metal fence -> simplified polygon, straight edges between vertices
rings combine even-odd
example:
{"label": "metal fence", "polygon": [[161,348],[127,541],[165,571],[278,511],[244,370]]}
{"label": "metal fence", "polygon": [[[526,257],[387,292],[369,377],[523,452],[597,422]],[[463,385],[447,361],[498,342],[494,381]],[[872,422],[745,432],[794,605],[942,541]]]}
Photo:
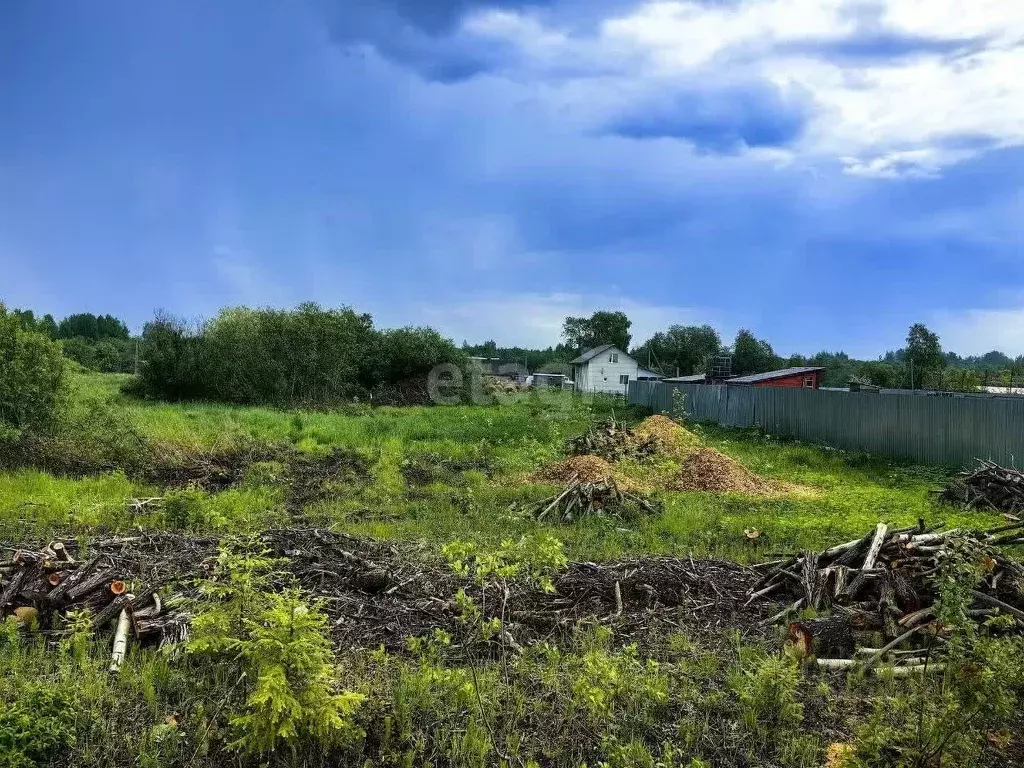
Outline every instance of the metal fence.
{"label": "metal fence", "polygon": [[649,406],[657,413],[670,413],[676,406],[672,391],[682,392],[684,413],[694,421],[712,421],[727,427],[760,427],[767,432],[850,450],[858,450],[934,464],[966,465],[978,457],[1013,466],[1024,462],[1024,398],[975,398],[824,391],[807,389],[645,382],[630,382],[628,402]]}

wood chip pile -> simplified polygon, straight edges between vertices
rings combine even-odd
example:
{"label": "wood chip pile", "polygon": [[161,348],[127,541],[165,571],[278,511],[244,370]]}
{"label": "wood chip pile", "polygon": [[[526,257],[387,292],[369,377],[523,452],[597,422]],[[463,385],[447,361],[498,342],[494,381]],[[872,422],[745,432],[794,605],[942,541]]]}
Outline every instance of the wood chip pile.
{"label": "wood chip pile", "polygon": [[964,505],[968,508],[983,508],[1013,514],[1024,511],[1024,473],[1018,470],[1002,467],[991,461],[981,461],[976,469],[961,474],[939,494],[940,499],[949,503]]}
{"label": "wood chip pile", "polygon": [[760,476],[730,457],[711,447],[706,447],[698,450],[684,460],[679,472],[669,486],[669,490],[729,493],[741,493],[753,496],[772,496],[786,493],[791,487],[780,481]]}
{"label": "wood chip pile", "polygon": [[[985,532],[927,529],[923,523],[911,528],[891,529],[883,522],[863,538],[832,547],[822,552],[806,552],[758,567],[765,572],[749,589],[749,600],[788,593],[799,598],[770,621],[783,621],[800,609],[831,610],[833,617],[790,624],[790,639],[806,653],[814,653],[820,665],[839,668],[852,665],[854,656],[867,654],[867,667],[891,657],[893,666],[913,670],[925,658],[921,649],[942,641],[945,629],[936,621],[937,579],[945,562],[958,551],[970,551],[983,562],[985,573],[973,589],[970,617],[980,623],[1000,614],[1012,616],[1017,623],[1006,631],[1024,632],[1024,567],[1005,556],[1005,547],[1024,543],[1024,522],[1008,525]],[[859,632],[881,634],[885,645],[879,649],[856,648],[855,638]],[[909,642],[911,651],[896,650]]]}

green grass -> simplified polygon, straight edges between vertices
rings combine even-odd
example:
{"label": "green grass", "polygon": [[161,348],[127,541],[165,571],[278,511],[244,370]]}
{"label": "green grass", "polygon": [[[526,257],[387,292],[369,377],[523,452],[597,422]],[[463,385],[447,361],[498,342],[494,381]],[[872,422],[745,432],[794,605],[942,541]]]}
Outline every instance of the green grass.
{"label": "green grass", "polygon": [[[515,653],[499,653],[477,626],[479,658],[453,647],[446,632],[412,640],[408,654],[358,647],[339,651],[336,673],[340,687],[367,695],[355,723],[368,734],[352,754],[308,738],[264,761],[228,754],[229,717],[240,712],[252,684],[240,677],[236,653],[220,659],[191,655],[181,645],[169,652],[133,649],[119,675],[108,673],[109,638],[74,633],[59,640],[19,628],[11,618],[0,626],[0,766],[105,765],[175,766],[254,765],[466,766],[524,765],[693,768],[716,764],[819,766],[830,741],[854,741],[869,756],[913,731],[916,681],[841,680],[801,670],[773,644],[765,648],[744,647],[738,636],[689,638],[681,634],[627,642],[599,620],[581,622],[568,643],[538,643]],[[79,375],[75,379],[74,408],[60,446],[121,461],[138,444],[158,447],[173,456],[202,455],[256,440],[321,455],[336,447],[356,449],[369,461],[371,482],[332,483],[332,495],[301,510],[302,521],[379,539],[416,539],[439,545],[464,538],[488,545],[542,531],[559,537],[571,559],[604,560],[626,555],[671,554],[758,560],[780,550],[822,547],[861,536],[880,520],[908,526],[921,517],[952,526],[987,527],[1003,522],[999,515],[940,507],[928,492],[947,481],[951,468],[919,466],[715,427],[692,426],[701,441],[737,459],[757,473],[811,488],[813,492],[772,498],[706,493],[660,493],[665,509],[654,517],[581,519],[568,526],[538,525],[524,509],[555,489],[528,481],[533,470],[560,457],[564,439],[613,412],[626,422],[642,416],[609,399],[587,403],[562,395],[486,407],[382,408],[351,407],[329,413],[142,401],[120,394],[128,376]],[[67,533],[85,535],[102,530],[170,528],[223,535],[290,523],[284,465],[276,460],[252,465],[238,485],[215,494],[192,488],[167,492],[162,506],[136,513],[127,502],[163,493],[116,470],[77,479],[34,469],[0,472],[0,539],[11,544]],[[443,481],[410,487],[402,472],[410,463],[432,466],[445,459],[482,462],[486,469],[441,474]],[[970,728],[938,722],[947,731],[965,733],[979,751],[1011,720],[997,716]],[[1005,661],[1019,659],[1019,644],[1000,651]],[[1024,689],[1018,673],[1009,708]],[[751,527],[763,534],[753,542],[743,534]],[[983,764],[969,756],[953,765]],[[858,766],[890,764],[867,758]]]}
{"label": "green grass", "polygon": [[[305,510],[312,521],[354,534],[386,539],[418,539],[442,543],[458,538],[492,542],[542,529],[562,539],[571,558],[608,559],[629,554],[689,554],[755,560],[773,551],[821,547],[861,535],[879,521],[908,526],[918,520],[979,527],[997,524],[1002,518],[985,512],[964,513],[935,504],[928,492],[942,485],[951,469],[919,466],[766,437],[754,432],[703,426],[692,427],[706,443],[736,458],[756,472],[815,489],[816,494],[766,499],[713,493],[660,493],[665,509],[659,516],[631,520],[585,519],[568,526],[538,525],[521,509],[554,490],[525,480],[531,471],[560,457],[563,440],[616,409],[619,418],[638,419],[639,415],[608,399],[588,404],[559,395],[542,402],[528,398],[508,405],[387,408],[354,407],[332,412],[291,411],[208,404],[169,404],[134,400],[119,393],[125,376],[84,375],[76,377],[76,398],[80,408],[109,407],[116,422],[131,426],[148,440],[186,451],[213,450],[241,439],[291,445],[316,454],[337,447],[357,448],[372,461],[373,483],[346,490]],[[56,478],[36,470],[0,474],[0,524],[5,531],[49,535],[58,531],[169,525],[167,515],[126,515],[126,500],[158,493],[115,474],[80,479]],[[280,489],[257,482],[244,488],[192,499],[189,528],[202,531],[246,530],[284,521]],[[493,474],[466,472],[449,483],[408,488],[401,473],[403,463],[428,456],[487,462]],[[752,544],[743,532],[756,527],[763,535]]]}

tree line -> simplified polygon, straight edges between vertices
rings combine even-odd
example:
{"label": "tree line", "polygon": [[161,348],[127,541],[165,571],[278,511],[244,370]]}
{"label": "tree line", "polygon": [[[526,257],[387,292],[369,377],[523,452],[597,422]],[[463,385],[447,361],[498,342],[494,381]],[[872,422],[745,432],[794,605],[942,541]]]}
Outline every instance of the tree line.
{"label": "tree line", "polygon": [[14,309],[7,314],[25,330],[39,333],[48,339],[61,341],[64,355],[90,370],[101,372],[134,372],[136,363],[137,339],[132,338],[127,324],[122,320],[110,314],[77,313],[69,315],[58,321],[49,313],[37,317],[32,309]]}
{"label": "tree line", "polygon": [[[144,326],[141,336],[132,337],[125,322],[110,314],[73,313],[58,322],[50,315],[37,316],[30,310],[2,311],[7,335],[5,355],[19,346],[46,363],[44,379],[55,380],[51,357],[54,349],[92,370],[138,372],[133,388],[144,396],[175,400],[199,399],[252,404],[326,404],[362,398],[386,402],[424,401],[427,374],[441,363],[462,366],[470,355],[525,363],[531,372],[564,368],[585,349],[609,342],[628,352],[642,365],[666,376],[706,373],[717,356],[729,355],[733,375],[759,373],[779,368],[810,365],[825,367],[824,386],[843,386],[856,381],[886,387],[972,391],[983,385],[1002,387],[1024,379],[1024,356],[1013,359],[997,350],[977,357],[961,357],[943,350],[938,335],[920,323],[910,327],[904,345],[873,360],[857,360],[840,351],[781,357],[768,341],[743,328],[728,343],[709,325],[673,325],[634,345],[630,318],[621,311],[598,311],[589,316],[565,318],[560,343],[544,348],[500,347],[492,340],[460,348],[431,328],[376,329],[370,316],[348,308],[324,309],[315,304],[303,304],[293,310],[228,308],[209,321],[191,325],[162,312]],[[28,381],[14,366],[5,377]],[[51,346],[43,346],[25,339],[45,340]]]}
{"label": "tree line", "polygon": [[294,405],[329,405],[358,399],[389,403],[421,402],[427,399],[427,375],[439,365],[465,366],[466,355],[450,341],[431,328],[413,327],[385,330],[375,328],[371,316],[349,308],[325,309],[313,303],[303,303],[294,310],[227,308],[210,321],[191,326],[163,313],[145,325],[141,338],[141,361],[135,389],[138,394],[169,400],[207,400],[245,404]]}
{"label": "tree line", "polygon": [[528,361],[531,370],[567,364],[585,350],[608,342],[630,353],[641,365],[665,376],[709,374],[715,357],[728,355],[733,375],[755,374],[788,367],[813,366],[825,368],[823,386],[844,387],[852,383],[870,384],[887,388],[930,389],[953,391],[973,391],[982,386],[1008,387],[1013,382],[1024,382],[1024,355],[1015,359],[999,351],[992,351],[983,355],[963,357],[943,350],[938,335],[919,322],[912,325],[902,346],[873,360],[856,360],[845,353],[824,351],[811,355],[779,356],[767,339],[759,338],[749,329],[741,329],[730,342],[724,341],[717,330],[709,325],[673,325],[638,344],[633,344],[630,319],[622,311],[598,311],[587,317],[566,317],[562,331],[562,343],[543,349],[500,347],[493,341],[463,347],[467,354],[500,358],[505,361]]}

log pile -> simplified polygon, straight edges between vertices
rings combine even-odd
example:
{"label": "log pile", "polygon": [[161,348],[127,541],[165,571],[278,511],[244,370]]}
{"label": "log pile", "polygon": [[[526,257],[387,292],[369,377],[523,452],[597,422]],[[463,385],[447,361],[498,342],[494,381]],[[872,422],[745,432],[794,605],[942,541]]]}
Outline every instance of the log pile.
{"label": "log pile", "polygon": [[536,503],[533,512],[538,522],[550,521],[567,524],[580,517],[593,516],[610,516],[621,517],[641,514],[654,515],[660,511],[657,502],[639,495],[621,489],[614,479],[609,477],[598,481],[588,482],[573,478],[565,489],[555,496],[546,498]]}
{"label": "log pile", "polygon": [[[1024,523],[1015,523],[985,532],[926,528],[922,520],[916,527],[892,529],[882,522],[862,538],[818,552],[807,551],[757,567],[764,573],[748,590],[749,600],[787,594],[798,599],[766,623],[783,622],[802,609],[830,610],[830,618],[790,623],[789,638],[802,654],[815,654],[821,666],[836,668],[852,665],[852,658],[867,651],[857,648],[856,638],[863,633],[882,638],[883,646],[869,655],[866,667],[893,657],[893,667],[912,666],[923,657],[920,649],[947,630],[937,622],[938,578],[944,564],[958,551],[969,551],[984,565],[984,575],[972,589],[974,601],[968,615],[979,624],[998,614],[1012,616],[1017,622],[1009,631],[1024,632],[1024,567],[1004,555],[1004,547],[1024,543]],[[913,646],[908,653],[896,649],[908,642]]]}
{"label": "log pile", "polygon": [[37,629],[49,635],[59,636],[65,631],[70,613],[84,611],[89,614],[92,631],[98,635],[115,629],[115,640],[120,643],[120,659],[115,654],[115,666],[120,664],[129,634],[138,642],[160,646],[182,640],[187,632],[189,618],[183,607],[185,600],[183,595],[160,597],[155,584],[145,587],[131,577],[132,567],[109,554],[99,552],[84,560],[78,559],[74,542],[53,541],[39,550],[16,549],[9,560],[0,563],[0,620],[13,616],[23,625]]}
{"label": "log pile", "polygon": [[1024,509],[1024,472],[1004,467],[990,461],[980,461],[978,467],[973,470],[962,473],[943,490],[939,494],[940,500],[950,503],[963,505],[967,508],[985,508],[1014,515]]}
{"label": "log pile", "polygon": [[598,456],[608,461],[616,461],[626,458],[643,458],[656,455],[660,450],[660,444],[654,436],[642,440],[630,430],[618,426],[614,420],[607,420],[590,428],[585,434],[566,439],[566,452],[570,455],[591,455]]}

